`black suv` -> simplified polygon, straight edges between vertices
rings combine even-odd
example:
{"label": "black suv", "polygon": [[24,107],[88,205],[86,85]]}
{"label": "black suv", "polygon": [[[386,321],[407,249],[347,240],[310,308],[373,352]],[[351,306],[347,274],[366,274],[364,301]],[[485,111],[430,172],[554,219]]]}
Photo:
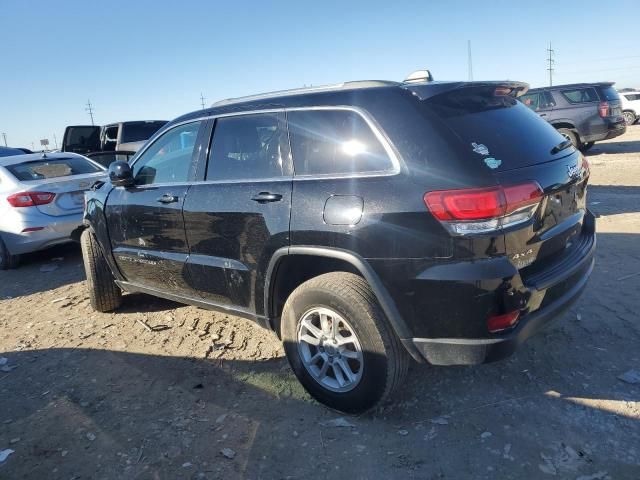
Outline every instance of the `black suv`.
{"label": "black suv", "polygon": [[626,124],[623,116],[621,100],[618,93],[613,87],[614,82],[604,82],[588,84],[570,84],[529,90],[520,100],[551,124],[566,138],[572,142],[573,146],[583,151],[587,150],[593,146],[594,142],[614,138],[626,132]]}
{"label": "black suv", "polygon": [[109,181],[88,192],[81,240],[91,302],[95,310],[110,311],[121,305],[121,291],[144,293],[251,318],[280,335],[294,373],[309,392],[321,402],[346,412],[359,412],[374,406],[402,383],[410,358],[439,365],[476,364],[503,358],[579,297],[592,270],[595,245],[594,217],[586,208],[585,195],[589,169],[580,152],[514,97],[526,91],[527,84],[513,82],[407,82],[365,81],[228,100],[178,118],[161,129],[129,163],[116,162],[110,166]]}

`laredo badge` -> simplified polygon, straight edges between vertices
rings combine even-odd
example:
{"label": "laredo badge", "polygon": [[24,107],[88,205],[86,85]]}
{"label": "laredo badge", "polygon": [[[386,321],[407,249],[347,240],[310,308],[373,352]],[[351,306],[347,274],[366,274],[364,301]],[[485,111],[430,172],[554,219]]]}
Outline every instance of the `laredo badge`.
{"label": "laredo badge", "polygon": [[489,157],[484,159],[485,164],[490,168],[492,169],[496,169],[497,168],[501,165],[502,161],[494,158],[493,157]]}

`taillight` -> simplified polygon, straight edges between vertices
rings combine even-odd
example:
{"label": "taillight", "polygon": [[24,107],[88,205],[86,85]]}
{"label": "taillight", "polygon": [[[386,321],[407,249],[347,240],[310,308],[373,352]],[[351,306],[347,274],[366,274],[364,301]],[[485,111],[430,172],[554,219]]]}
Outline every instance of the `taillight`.
{"label": "taillight", "polygon": [[494,315],[488,318],[487,323],[488,330],[492,333],[498,332],[513,327],[518,321],[520,312],[517,310],[515,311],[500,315]]}
{"label": "taillight", "polygon": [[606,102],[601,102],[599,105],[598,112],[599,110],[599,116],[603,118],[609,116],[610,110],[608,102],[604,101]]}
{"label": "taillight", "polygon": [[478,188],[429,192],[424,195],[424,202],[434,217],[443,223],[451,232],[459,235],[488,232],[529,220],[533,215],[543,197],[543,191],[535,181],[522,184],[511,186],[498,186],[486,188]]}
{"label": "taillight", "polygon": [[52,202],[55,197],[55,193],[45,192],[30,191],[28,192],[22,192],[13,194],[7,197],[7,201],[14,207],[25,207],[48,204]]}

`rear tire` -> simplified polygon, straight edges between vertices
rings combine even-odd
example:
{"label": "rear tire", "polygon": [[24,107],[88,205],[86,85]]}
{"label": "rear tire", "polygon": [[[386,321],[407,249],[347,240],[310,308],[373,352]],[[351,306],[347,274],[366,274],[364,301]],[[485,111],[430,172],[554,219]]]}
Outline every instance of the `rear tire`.
{"label": "rear tire", "polygon": [[11,254],[2,239],[0,237],[0,270],[14,269],[18,267],[20,259],[19,255],[15,255]]}
{"label": "rear tire", "polygon": [[87,286],[89,291],[90,303],[95,310],[101,312],[107,312],[118,308],[122,302],[122,292],[115,282],[113,275],[104,257],[96,239],[92,232],[88,230],[83,230],[80,240],[83,256],[84,266],[87,279]]}
{"label": "rear tire", "polygon": [[636,122],[637,118],[634,112],[630,111],[624,111],[623,113],[623,117],[627,126],[633,125]]}
{"label": "rear tire", "polygon": [[581,144],[579,149],[583,152],[585,152],[589,150],[594,146],[595,142],[591,141],[593,142],[589,142],[583,143]]}
{"label": "rear tire", "polygon": [[575,134],[577,133],[572,130],[564,128],[559,128],[557,131],[572,143],[572,144],[575,148],[579,148],[579,141],[577,135]]}
{"label": "rear tire", "polygon": [[[394,392],[402,382],[407,373],[409,360],[407,353],[389,324],[369,285],[362,277],[346,272],[333,272],[316,277],[298,286],[287,299],[283,311],[281,325],[285,352],[295,374],[304,387],[315,399],[331,408],[349,413],[359,413],[372,408],[382,402]],[[326,364],[324,378],[321,372]]]}

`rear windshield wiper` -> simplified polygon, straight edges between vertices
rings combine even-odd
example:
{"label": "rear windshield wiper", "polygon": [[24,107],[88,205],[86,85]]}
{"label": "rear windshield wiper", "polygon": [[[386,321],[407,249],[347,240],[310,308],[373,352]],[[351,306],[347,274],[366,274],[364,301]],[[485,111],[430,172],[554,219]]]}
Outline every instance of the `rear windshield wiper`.
{"label": "rear windshield wiper", "polygon": [[566,140],[551,149],[551,154],[556,154],[563,150],[568,148],[572,146],[572,142],[570,140]]}

